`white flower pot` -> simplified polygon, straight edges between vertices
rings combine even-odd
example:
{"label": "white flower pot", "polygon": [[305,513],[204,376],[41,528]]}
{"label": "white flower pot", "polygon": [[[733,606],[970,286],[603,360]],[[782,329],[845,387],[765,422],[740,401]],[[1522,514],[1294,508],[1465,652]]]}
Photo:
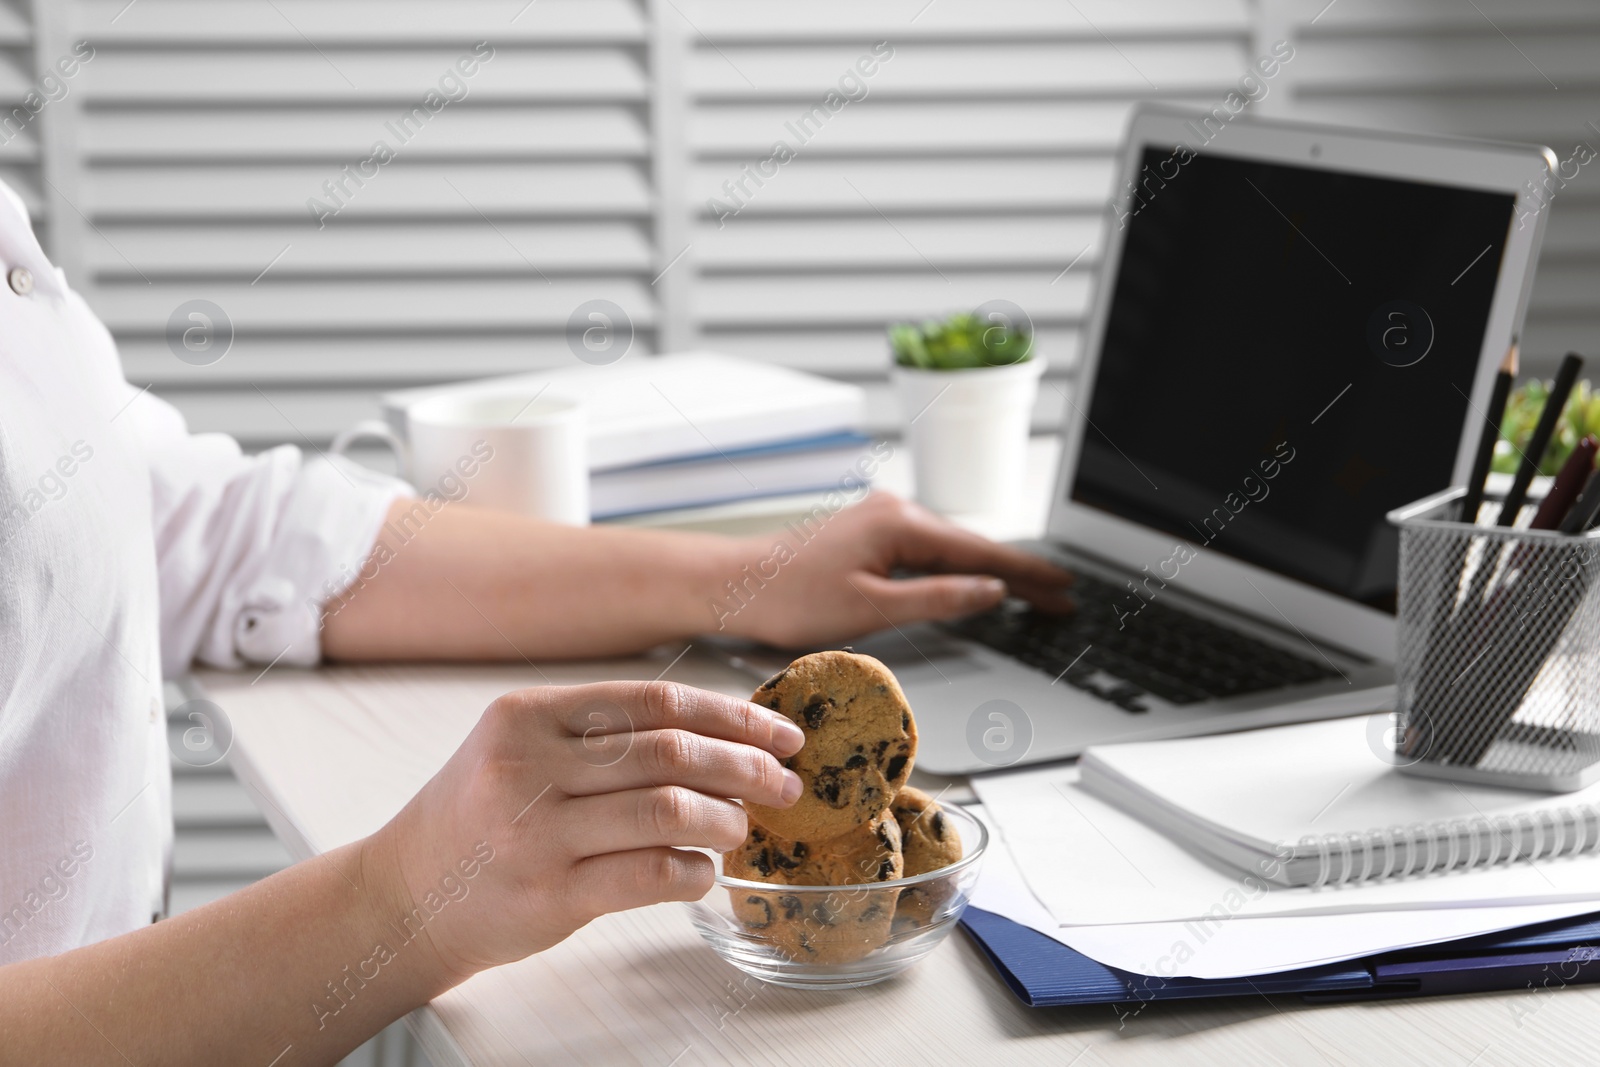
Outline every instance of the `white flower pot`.
{"label": "white flower pot", "polygon": [[1039,381],[1047,362],[1037,356],[1025,362],[1006,366],[945,370],[930,370],[893,365],[892,376],[900,401],[912,455],[916,500],[935,510],[947,513],[995,512],[1010,508],[1019,498],[1025,475],[1030,422]]}

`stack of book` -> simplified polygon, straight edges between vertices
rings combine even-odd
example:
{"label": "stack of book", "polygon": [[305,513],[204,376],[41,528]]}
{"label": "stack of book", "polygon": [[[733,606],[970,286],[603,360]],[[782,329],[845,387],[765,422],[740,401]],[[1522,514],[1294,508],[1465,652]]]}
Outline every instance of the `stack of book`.
{"label": "stack of book", "polygon": [[510,391],[532,394],[542,389],[585,400],[588,413],[592,519],[600,520],[646,513],[859,486],[861,462],[872,440],[861,432],[866,410],[861,388],[785,368],[713,353],[694,352],[628,359],[606,366],[581,365],[559,370],[392,392],[381,397],[384,418],[403,439],[406,435],[406,411],[413,403],[442,394],[469,395]]}

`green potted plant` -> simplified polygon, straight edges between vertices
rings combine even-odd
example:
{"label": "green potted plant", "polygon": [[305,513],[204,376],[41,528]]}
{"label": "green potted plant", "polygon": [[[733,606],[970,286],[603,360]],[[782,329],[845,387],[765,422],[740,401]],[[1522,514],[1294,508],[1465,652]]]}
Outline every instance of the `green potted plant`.
{"label": "green potted plant", "polygon": [[1035,353],[1032,330],[1019,308],[996,301],[973,312],[954,314],[942,321],[895,324],[888,330],[893,359],[892,373],[912,453],[917,500],[936,510],[949,513],[995,512],[1011,506],[1018,498],[1025,476],[1027,444],[1035,396],[1046,362]]}
{"label": "green potted plant", "polygon": [[[1507,405],[1493,459],[1492,470],[1506,474],[1515,474],[1550,392],[1550,384],[1538,378],[1528,381],[1513,392]],[[1600,392],[1595,391],[1587,379],[1577,383],[1561,413],[1549,446],[1540,460],[1539,474],[1552,476],[1558,472],[1580,440],[1591,433],[1600,436]]]}

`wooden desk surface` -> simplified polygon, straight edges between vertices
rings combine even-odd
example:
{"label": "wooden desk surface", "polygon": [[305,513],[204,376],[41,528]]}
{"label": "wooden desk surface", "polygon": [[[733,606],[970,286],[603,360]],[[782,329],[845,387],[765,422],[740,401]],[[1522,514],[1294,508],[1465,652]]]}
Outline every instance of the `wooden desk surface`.
{"label": "wooden desk surface", "polygon": [[[840,993],[801,992],[761,985],[721,961],[701,942],[681,905],[666,905],[602,918],[550,951],[476,977],[410,1017],[413,1030],[438,1067],[575,1063],[660,1067],[717,1064],[781,1065],[1011,1063],[1090,1067],[1099,1064],[1446,1064],[1458,1066],[1593,1063],[1600,994],[1585,987],[1378,1004],[1307,1006],[1291,998],[1148,1004],[1135,1014],[1112,1007],[1029,1009],[1016,1002],[961,931],[904,976],[875,987]],[[275,668],[254,682],[250,674],[203,674],[201,683],[234,726],[233,765],[295,857],[308,857],[376,830],[443,763],[495,695],[540,680],[525,664],[517,667],[436,667],[342,668],[308,672]],[[555,684],[658,675],[676,649],[655,658],[581,665],[539,665]],[[668,675],[675,680],[742,695],[751,688],[747,678],[693,650]]]}

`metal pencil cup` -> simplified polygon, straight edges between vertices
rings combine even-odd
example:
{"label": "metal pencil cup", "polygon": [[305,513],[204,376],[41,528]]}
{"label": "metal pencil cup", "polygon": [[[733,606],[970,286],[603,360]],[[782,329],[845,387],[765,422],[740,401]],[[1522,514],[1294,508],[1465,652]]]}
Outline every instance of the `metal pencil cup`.
{"label": "metal pencil cup", "polygon": [[1464,524],[1455,520],[1464,490],[1457,487],[1388,513],[1388,519],[1400,529],[1397,684],[1400,741],[1395,761],[1407,773],[1477,783],[1556,792],[1574,791],[1600,780],[1600,529],[1580,535]]}

